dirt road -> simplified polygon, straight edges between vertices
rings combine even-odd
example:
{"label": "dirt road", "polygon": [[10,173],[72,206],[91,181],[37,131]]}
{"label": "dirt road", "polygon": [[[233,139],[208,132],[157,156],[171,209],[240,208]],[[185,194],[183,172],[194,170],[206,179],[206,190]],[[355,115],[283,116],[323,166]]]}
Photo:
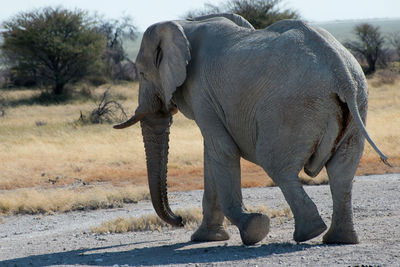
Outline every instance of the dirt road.
{"label": "dirt road", "polygon": [[[199,243],[189,243],[192,230],[184,229],[166,229],[161,232],[144,232],[98,235],[90,233],[90,227],[99,225],[103,221],[119,217],[139,216],[143,214],[154,213],[150,201],[144,201],[117,209],[79,212],[51,215],[25,215],[0,217],[0,266],[140,266],[144,265],[199,266],[270,266],[278,265],[287,266],[330,266],[334,265],[345,266],[367,265],[378,266],[400,266],[400,174],[356,177],[353,189],[353,202],[356,228],[361,243],[356,245],[322,245],[322,235],[306,243],[296,244],[292,239],[294,227],[292,219],[275,218],[271,220],[271,230],[267,237],[257,245],[247,247],[242,245],[237,229],[230,227],[231,239],[225,242]],[[283,208],[287,206],[281,193],[278,188],[254,188],[243,190],[245,204],[254,206],[262,204],[272,208]],[[329,225],[332,206],[329,186],[307,186],[306,190],[315,202],[325,222]],[[202,190],[170,194],[171,208],[180,208],[201,207]]]}

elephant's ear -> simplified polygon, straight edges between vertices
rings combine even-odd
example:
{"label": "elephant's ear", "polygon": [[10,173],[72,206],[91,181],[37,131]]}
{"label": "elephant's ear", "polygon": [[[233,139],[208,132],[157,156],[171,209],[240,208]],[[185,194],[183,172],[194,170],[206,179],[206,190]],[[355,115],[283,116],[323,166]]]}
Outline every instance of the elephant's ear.
{"label": "elephant's ear", "polygon": [[160,40],[154,56],[154,63],[158,69],[163,89],[164,99],[164,103],[167,109],[174,92],[175,92],[176,88],[182,85],[186,79],[186,67],[191,58],[189,41],[187,39],[182,26],[174,22],[170,21],[158,25],[157,29],[157,33]]}

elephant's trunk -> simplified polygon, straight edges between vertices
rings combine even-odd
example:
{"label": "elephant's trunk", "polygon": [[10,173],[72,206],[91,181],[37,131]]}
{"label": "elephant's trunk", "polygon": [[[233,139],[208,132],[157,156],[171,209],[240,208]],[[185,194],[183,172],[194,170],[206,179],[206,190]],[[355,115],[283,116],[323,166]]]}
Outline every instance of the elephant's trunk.
{"label": "elephant's trunk", "polygon": [[146,123],[141,122],[143,138],[145,147],[147,167],[149,187],[152,203],[155,210],[159,217],[166,222],[174,226],[183,226],[182,219],[180,216],[176,216],[171,210],[168,202],[167,191],[167,169],[169,141],[169,125],[163,131],[159,132],[147,126]]}

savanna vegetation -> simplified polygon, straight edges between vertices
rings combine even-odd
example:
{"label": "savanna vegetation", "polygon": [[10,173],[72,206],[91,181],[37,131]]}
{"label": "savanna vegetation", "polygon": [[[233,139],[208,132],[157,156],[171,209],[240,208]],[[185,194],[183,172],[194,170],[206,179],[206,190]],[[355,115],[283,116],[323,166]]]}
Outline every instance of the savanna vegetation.
{"label": "savanna vegetation", "polygon": [[[25,103],[40,92],[30,89],[8,90],[3,93],[11,105],[7,109],[6,115],[0,118],[0,157],[2,161],[0,167],[1,178],[0,183],[1,194],[0,203],[0,212],[14,212],[18,210],[26,212],[42,211],[73,210],[67,206],[81,205],[81,200],[74,204],[80,194],[90,195],[87,190],[94,190],[93,187],[110,188],[114,193],[109,193],[111,199],[122,199],[119,203],[130,202],[117,195],[125,195],[123,188],[129,186],[145,188],[147,184],[147,177],[144,151],[140,128],[132,127],[123,131],[113,130],[110,123],[96,124],[80,122],[80,114],[88,114],[98,106],[98,101],[82,101],[76,100],[60,105],[40,105],[36,103]],[[371,136],[384,152],[390,157],[390,162],[396,167],[390,168],[380,162],[379,158],[367,143],[357,174],[400,172],[400,123],[400,81],[399,74],[385,70],[378,72],[368,80],[370,98],[367,128]],[[175,117],[171,130],[168,178],[168,184],[171,191],[182,190],[201,189],[203,184],[202,178],[203,170],[203,146],[201,134],[196,125],[178,113]],[[137,105],[138,84],[134,82],[112,85],[112,93],[130,115]],[[242,183],[243,187],[269,186],[274,185],[261,168],[242,160]],[[24,208],[27,203],[37,203],[54,195],[55,199],[72,191],[77,195],[69,198],[66,208],[59,204],[52,205],[59,208],[45,208],[48,203],[46,199],[44,208]],[[327,183],[327,176],[323,173],[314,179],[302,175],[303,181],[308,184]],[[109,85],[95,88],[93,95],[100,98]],[[17,204],[10,194],[23,196],[23,204]],[[87,206],[94,201],[87,198]],[[60,196],[50,193],[58,191]],[[107,198],[107,193],[101,196]]]}
{"label": "savanna vegetation", "polygon": [[[2,53],[3,59],[0,95],[0,214],[61,212],[75,210],[114,207],[148,198],[146,164],[140,127],[132,127],[123,131],[112,130],[112,124],[123,120],[127,114],[133,114],[137,104],[138,83],[134,81],[135,67],[126,50],[138,50],[124,45],[127,40],[135,40],[138,32],[129,17],[108,21],[92,17],[82,11],[70,11],[60,8],[48,8],[20,14],[4,23],[6,30],[3,34]],[[400,172],[400,65],[386,60],[384,64],[378,64],[376,72],[368,75],[369,91],[369,109],[367,128],[374,141],[389,156],[393,169],[385,166],[367,143],[357,174]],[[178,112],[171,127],[168,179],[168,185],[172,191],[201,189],[203,185],[203,141],[198,127]],[[300,16],[294,11],[277,9],[278,0],[251,0],[247,1],[231,1],[222,6],[210,6],[202,13],[196,11],[186,16],[207,14],[211,11],[243,11],[242,15],[249,19],[260,20],[266,23],[288,16],[294,18]],[[272,182],[261,168],[242,160],[242,187],[273,186]],[[93,53],[93,64],[85,66],[82,72],[69,79],[73,73],[65,72],[78,66],[68,65],[72,59],[79,58],[74,64],[86,64]],[[301,178],[305,184],[323,184],[328,182],[326,174],[322,173],[312,180],[302,173]],[[397,46],[400,42],[395,35],[390,39],[393,53],[400,51]],[[95,232],[113,231],[106,224]],[[121,223],[126,228],[135,223],[131,221]],[[27,37],[20,31],[32,29]],[[34,46],[26,45],[33,40],[39,41]],[[266,14],[270,14],[268,22],[262,17]],[[62,28],[61,32],[56,29],[57,24]],[[69,30],[75,27],[81,31]],[[39,43],[44,39],[48,43]],[[86,40],[99,42],[95,44]],[[399,57],[393,54],[395,60]]]}

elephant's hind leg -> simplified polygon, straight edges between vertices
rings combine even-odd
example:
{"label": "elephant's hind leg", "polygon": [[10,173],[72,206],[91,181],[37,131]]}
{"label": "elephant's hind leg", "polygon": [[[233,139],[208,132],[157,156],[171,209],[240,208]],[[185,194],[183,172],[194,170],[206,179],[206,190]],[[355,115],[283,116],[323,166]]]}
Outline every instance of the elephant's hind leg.
{"label": "elephant's hind leg", "polygon": [[298,242],[306,241],[319,235],[327,229],[327,227],[320,216],[316,206],[306,193],[297,175],[286,175],[283,177],[276,177],[274,180],[280,188],[293,213],[295,222],[295,230],[293,235],[293,239]]}
{"label": "elephant's hind leg", "polygon": [[328,228],[320,216],[317,208],[315,204],[306,193],[299,179],[298,175],[304,164],[310,156],[307,148],[312,146],[313,140],[309,140],[303,141],[297,138],[293,141],[292,133],[281,133],[272,138],[268,136],[265,137],[261,136],[257,145],[257,160],[266,172],[279,187],[291,209],[294,216],[295,224],[295,230],[293,235],[293,239],[298,242],[306,241],[319,235]]}
{"label": "elephant's hind leg", "polygon": [[330,243],[355,244],[359,242],[357,235],[354,229],[353,220],[353,216],[351,199],[352,183],[358,164],[360,160],[363,148],[363,143],[362,138],[349,136],[342,144],[331,159],[327,163],[326,167],[329,178],[329,182],[332,195],[333,207],[332,221],[328,232],[324,235],[323,240],[324,243]]}

